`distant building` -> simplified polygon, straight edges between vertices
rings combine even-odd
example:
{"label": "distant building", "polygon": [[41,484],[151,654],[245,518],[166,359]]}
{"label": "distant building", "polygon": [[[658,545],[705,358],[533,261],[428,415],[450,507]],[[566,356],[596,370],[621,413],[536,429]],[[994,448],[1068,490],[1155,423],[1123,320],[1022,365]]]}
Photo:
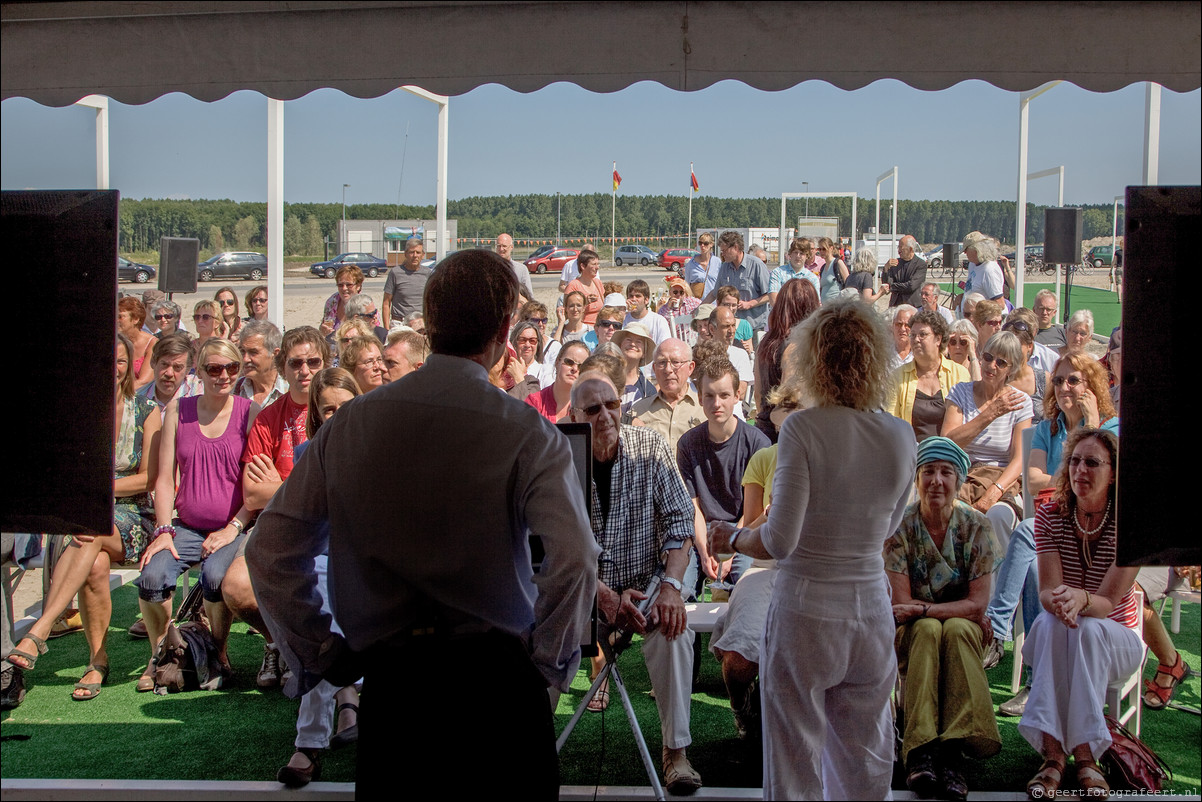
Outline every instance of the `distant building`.
{"label": "distant building", "polygon": [[[438,254],[435,244],[436,220],[410,220],[339,220],[339,237],[338,252],[366,252],[385,259],[391,267],[400,263],[408,239],[414,235],[424,240],[427,254],[439,258],[446,254]],[[443,239],[451,244],[447,251],[454,250],[457,239],[457,220],[448,219],[446,223],[448,230]]]}

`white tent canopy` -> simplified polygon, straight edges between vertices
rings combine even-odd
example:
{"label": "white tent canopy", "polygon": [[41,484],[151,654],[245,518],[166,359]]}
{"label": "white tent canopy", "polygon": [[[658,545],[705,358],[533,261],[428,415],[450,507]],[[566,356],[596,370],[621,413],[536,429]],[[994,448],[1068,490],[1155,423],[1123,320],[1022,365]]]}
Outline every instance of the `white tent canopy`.
{"label": "white tent canopy", "polygon": [[638,81],[653,80],[676,90],[697,90],[730,78],[764,90],[781,90],[807,80],[823,80],[850,91],[882,79],[895,79],[924,90],[942,89],[975,78],[1007,90],[1022,91],[1061,79],[1092,91],[1113,91],[1137,82],[1155,82],[1180,93],[1199,88],[1202,74],[1202,4],[1195,2],[680,2],[565,3],[561,2],[101,2],[5,3],[0,16],[0,97],[27,97],[45,105],[66,106],[92,93],[139,105],[173,91],[211,102],[241,89],[286,101],[326,86],[362,98],[380,96],[408,83],[451,97],[492,82],[526,93],[557,81],[569,81],[591,91],[616,92]]}

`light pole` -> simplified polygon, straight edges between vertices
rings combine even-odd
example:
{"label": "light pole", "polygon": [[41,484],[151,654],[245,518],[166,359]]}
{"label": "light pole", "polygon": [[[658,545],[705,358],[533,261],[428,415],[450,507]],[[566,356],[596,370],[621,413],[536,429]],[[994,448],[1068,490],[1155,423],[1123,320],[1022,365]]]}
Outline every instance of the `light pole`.
{"label": "light pole", "polygon": [[342,229],[340,232],[340,238],[339,249],[341,253],[343,251],[342,242],[345,237],[346,209],[346,191],[351,185],[344,183],[342,190]]}
{"label": "light pole", "polygon": [[[807,193],[805,201],[805,216],[808,222],[808,203],[809,199]],[[808,193],[808,181],[803,181],[803,192]]]}
{"label": "light pole", "polygon": [[556,245],[559,246],[561,242],[561,196],[559,192],[557,192],[557,234]]}

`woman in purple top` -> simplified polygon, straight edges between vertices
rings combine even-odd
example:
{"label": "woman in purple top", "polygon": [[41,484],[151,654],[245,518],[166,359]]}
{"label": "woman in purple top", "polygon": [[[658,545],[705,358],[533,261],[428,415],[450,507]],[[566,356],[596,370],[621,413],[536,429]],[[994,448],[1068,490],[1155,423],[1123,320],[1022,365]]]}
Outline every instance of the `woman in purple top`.
{"label": "woman in purple top", "polygon": [[[199,348],[196,370],[203,387],[203,395],[171,401],[165,409],[155,496],[156,529],[142,559],[142,573],[138,580],[140,609],[147,626],[152,654],[166,632],[171,613],[171,598],[180,574],[199,562],[205,611],[210,621],[221,664],[228,670],[226,647],[231,617],[221,598],[220,584],[242,541],[251,513],[243,504],[240,464],[255,406],[251,401],[230,392],[241,368],[239,352],[230,341],[213,337]],[[150,664],[137,683],[138,692],[154,690],[153,671]],[[178,470],[178,488],[173,482]]]}

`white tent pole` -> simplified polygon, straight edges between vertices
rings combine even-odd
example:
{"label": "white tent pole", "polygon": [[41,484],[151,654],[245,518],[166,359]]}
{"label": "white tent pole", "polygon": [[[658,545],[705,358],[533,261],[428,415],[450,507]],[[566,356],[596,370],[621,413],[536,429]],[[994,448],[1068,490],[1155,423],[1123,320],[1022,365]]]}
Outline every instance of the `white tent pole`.
{"label": "white tent pole", "polygon": [[447,229],[447,179],[449,116],[449,97],[433,93],[416,86],[408,85],[400,87],[414,95],[435,103],[439,106],[438,117],[438,136],[436,178],[436,228],[434,240],[435,251],[439,259],[444,258],[449,249],[449,233]]}
{"label": "white tent pole", "polygon": [[[1059,84],[1061,81],[1051,81],[1029,92],[1019,93],[1019,138],[1018,183],[1016,207],[1016,263],[1015,267],[1016,279],[1015,298],[1016,306],[1022,306],[1024,294],[1025,260],[1027,177],[1029,123],[1029,105],[1030,101]],[[1059,302],[1059,269],[1057,283],[1057,294]]]}
{"label": "white tent pole", "polygon": [[268,319],[276,323],[282,332],[285,327],[283,312],[283,280],[284,276],[283,245],[284,195],[283,188],[284,170],[283,159],[284,101],[267,98],[268,143],[267,164],[268,169],[267,202],[267,220],[266,224],[268,260]]}
{"label": "white tent pole", "polygon": [[1159,145],[1161,90],[1161,85],[1150,81],[1146,87],[1143,163],[1143,184],[1149,186],[1158,184],[1158,167]]}
{"label": "white tent pole", "polygon": [[109,157],[109,141],[108,98],[100,95],[89,95],[77,101],[75,105],[95,109],[96,139],[96,155],[97,189],[109,189],[110,178]]}

